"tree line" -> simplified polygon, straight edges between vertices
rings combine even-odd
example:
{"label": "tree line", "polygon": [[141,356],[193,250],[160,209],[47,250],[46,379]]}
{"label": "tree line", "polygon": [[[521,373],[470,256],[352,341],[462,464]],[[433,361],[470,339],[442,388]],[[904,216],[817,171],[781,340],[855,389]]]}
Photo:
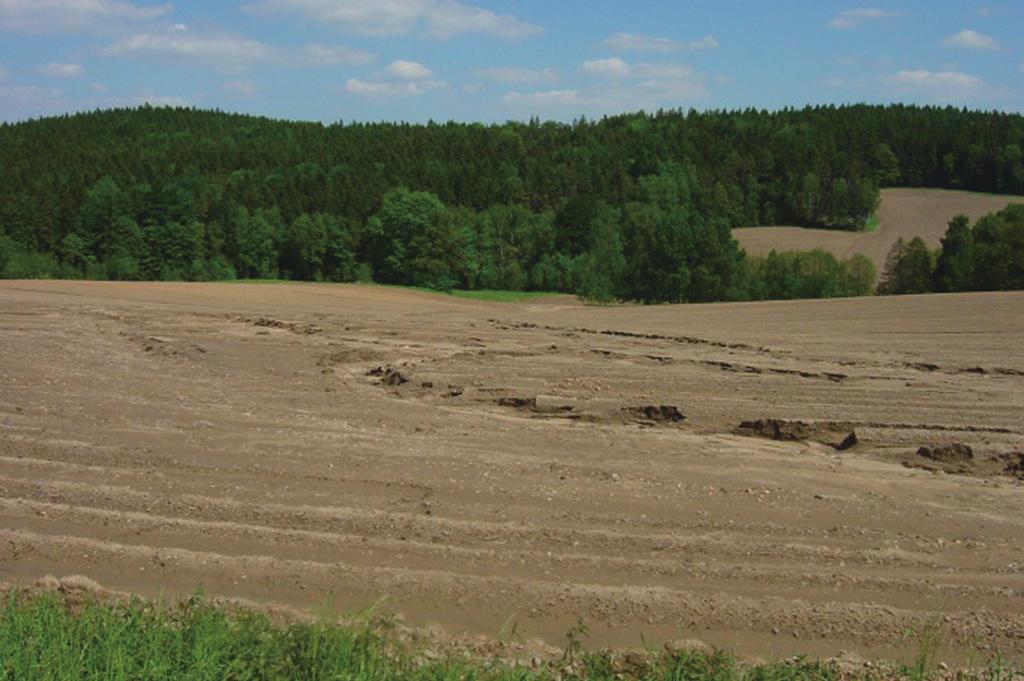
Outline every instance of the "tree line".
{"label": "tree line", "polygon": [[999,212],[983,216],[972,226],[966,216],[958,216],[952,220],[938,250],[932,252],[921,238],[916,237],[907,242],[901,239],[896,242],[889,254],[877,292],[881,294],[914,294],[934,292],[994,291],[1003,290],[1024,290],[1024,204],[1014,204]]}
{"label": "tree line", "polygon": [[829,106],[803,109],[640,113],[562,124],[536,120],[499,124],[335,124],[301,123],[197,110],[147,107],[98,112],[0,125],[0,275],[145,279],[284,278],[333,281],[366,280],[440,288],[496,288],[576,292],[591,298],[673,302],[845,295],[869,292],[874,275],[863,258],[841,263],[824,252],[747,258],[729,234],[733,226],[789,224],[846,229],[862,229],[878,203],[878,187],[891,185],[949,187],[1024,193],[1024,116],[929,107]]}

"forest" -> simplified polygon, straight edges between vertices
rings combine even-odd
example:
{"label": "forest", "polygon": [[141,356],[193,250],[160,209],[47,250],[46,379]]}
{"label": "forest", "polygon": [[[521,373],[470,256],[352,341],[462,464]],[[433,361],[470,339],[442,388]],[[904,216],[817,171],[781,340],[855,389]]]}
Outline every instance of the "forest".
{"label": "forest", "polygon": [[[1024,193],[1024,115],[936,107],[856,105],[761,111],[659,111],[561,123],[534,120],[491,125],[454,123],[305,123],[182,108],[115,109],[0,125],[0,276],[178,280],[281,278],[317,281],[370,281],[437,288],[567,291],[598,301],[693,302],[863,295],[872,291],[875,273],[870,262],[858,256],[842,263],[823,251],[748,258],[729,233],[732,227],[781,224],[862,230],[878,205],[880,186],[953,188],[1000,193]],[[939,257],[928,285],[944,291],[1006,286],[1009,278],[986,280],[978,266],[967,282],[955,262]],[[904,292],[905,285],[884,286],[895,270],[888,266],[882,292]],[[986,237],[972,241],[972,253],[985,252]]]}

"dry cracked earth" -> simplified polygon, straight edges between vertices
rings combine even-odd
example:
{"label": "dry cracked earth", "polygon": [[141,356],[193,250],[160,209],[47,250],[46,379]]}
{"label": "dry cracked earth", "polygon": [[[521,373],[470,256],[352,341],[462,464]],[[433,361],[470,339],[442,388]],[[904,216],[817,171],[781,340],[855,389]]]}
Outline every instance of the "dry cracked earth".
{"label": "dry cracked earth", "polygon": [[1024,660],[1024,293],[1003,293],[722,305],[600,308],[558,296],[520,304],[485,303],[378,286],[3,282],[0,286],[0,580],[27,585],[45,575],[84,575],[111,589],[166,596],[204,592],[303,609],[331,606],[348,611],[371,605],[455,634],[508,634],[558,643],[580,617],[591,627],[590,645],[626,646],[694,638],[753,656],[856,654],[892,658],[913,654],[919,632],[938,627],[943,657],[961,659],[997,652]]}

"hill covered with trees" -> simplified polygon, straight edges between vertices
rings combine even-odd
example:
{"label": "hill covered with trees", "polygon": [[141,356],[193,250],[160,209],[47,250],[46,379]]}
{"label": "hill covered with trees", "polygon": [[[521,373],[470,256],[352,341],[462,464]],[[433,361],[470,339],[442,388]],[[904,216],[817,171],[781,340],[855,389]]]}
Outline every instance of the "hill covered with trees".
{"label": "hill covered with trees", "polygon": [[[280,121],[209,111],[149,107],[95,112],[0,126],[0,275],[152,279],[285,278],[342,281],[361,279],[434,287],[528,289],[576,292],[591,298],[678,302],[865,293],[875,276],[860,260],[840,263],[823,252],[747,260],[728,230],[738,225],[780,224],[861,230],[877,205],[880,186],[923,186],[1007,193],[1024,193],[1024,116],[911,106],[829,106],[795,110],[638,113],[567,124],[537,121],[499,124],[323,124]],[[765,277],[785,275],[787,284],[776,286]]]}

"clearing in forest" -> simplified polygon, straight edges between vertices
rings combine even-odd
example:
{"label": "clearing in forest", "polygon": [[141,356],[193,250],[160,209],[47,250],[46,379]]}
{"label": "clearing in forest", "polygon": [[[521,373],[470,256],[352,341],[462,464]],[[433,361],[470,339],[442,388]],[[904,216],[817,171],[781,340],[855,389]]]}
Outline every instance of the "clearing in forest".
{"label": "clearing in forest", "polygon": [[960,213],[970,217],[972,222],[989,213],[996,212],[1015,202],[1024,202],[1024,197],[996,195],[951,190],[898,188],[882,190],[877,227],[869,233],[795,227],[759,227],[734,229],[732,233],[750,255],[765,255],[772,251],[800,251],[821,248],[843,260],[859,252],[870,258],[880,273],[892,246],[900,237],[907,241],[919,235],[930,248],[938,248],[951,219]]}

